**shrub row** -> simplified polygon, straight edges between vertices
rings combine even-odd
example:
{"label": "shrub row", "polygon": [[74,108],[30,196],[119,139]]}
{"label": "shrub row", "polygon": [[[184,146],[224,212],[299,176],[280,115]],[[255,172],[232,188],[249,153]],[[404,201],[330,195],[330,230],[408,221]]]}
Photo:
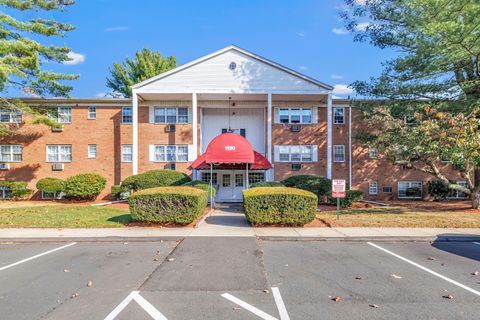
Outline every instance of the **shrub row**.
{"label": "shrub row", "polygon": [[207,203],[208,192],[197,187],[181,186],[173,187],[160,187],[143,190],[133,193],[128,199],[130,211],[133,219],[137,221],[163,223],[188,224],[192,222],[202,214],[204,213]]}
{"label": "shrub row", "polygon": [[243,201],[245,214],[249,222],[255,225],[273,224],[292,225],[304,225],[314,220],[316,214],[318,199],[314,193],[307,191],[294,188],[275,186],[277,187],[260,187],[249,189],[243,191]]}
{"label": "shrub row", "polygon": [[184,184],[182,185],[185,186],[190,186],[198,188],[203,190],[208,191],[208,195],[209,199],[212,197],[214,198],[216,195],[216,190],[214,187],[210,187],[210,186],[208,183],[201,181],[194,180],[196,181],[191,181]]}
{"label": "shrub row", "polygon": [[55,199],[59,193],[64,192],[67,198],[79,200],[94,200],[102,191],[106,185],[106,179],[99,174],[91,173],[87,173],[85,174],[80,174],[67,178],[65,181],[57,178],[44,178],[39,180],[36,185],[38,190],[47,193],[53,194]]}
{"label": "shrub row", "polygon": [[122,182],[121,187],[125,190],[132,191],[136,191],[164,186],[177,186],[185,184],[191,180],[187,174],[173,170],[151,170],[135,175],[131,176],[127,178]]}

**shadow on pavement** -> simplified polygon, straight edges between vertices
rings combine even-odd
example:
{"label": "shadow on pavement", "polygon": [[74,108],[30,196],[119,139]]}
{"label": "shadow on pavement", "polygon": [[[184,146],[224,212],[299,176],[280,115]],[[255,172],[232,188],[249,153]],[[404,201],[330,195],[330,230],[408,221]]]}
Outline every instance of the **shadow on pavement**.
{"label": "shadow on pavement", "polygon": [[[480,261],[480,238],[479,236],[464,234],[442,234],[437,236],[437,239],[432,243],[432,247],[455,255],[460,256],[477,261]],[[474,243],[478,242],[479,244]]]}

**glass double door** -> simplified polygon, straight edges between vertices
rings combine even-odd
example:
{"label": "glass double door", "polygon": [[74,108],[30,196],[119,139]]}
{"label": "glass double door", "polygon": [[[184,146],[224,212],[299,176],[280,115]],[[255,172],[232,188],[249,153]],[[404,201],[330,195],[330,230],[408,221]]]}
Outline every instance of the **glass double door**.
{"label": "glass double door", "polygon": [[217,172],[218,181],[217,202],[241,202],[243,199],[242,192],[246,186],[246,175],[245,171],[237,170],[222,170]]}

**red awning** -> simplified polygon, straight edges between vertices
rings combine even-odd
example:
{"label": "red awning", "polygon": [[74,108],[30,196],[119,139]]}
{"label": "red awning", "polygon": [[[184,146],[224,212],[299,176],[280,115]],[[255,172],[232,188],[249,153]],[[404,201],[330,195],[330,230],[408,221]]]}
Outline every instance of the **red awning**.
{"label": "red awning", "polygon": [[272,167],[270,162],[252,148],[251,144],[241,135],[233,133],[223,133],[212,140],[209,144],[204,154],[198,157],[192,164],[192,168],[197,169],[208,169],[210,164],[221,165],[228,165],[233,166],[241,164],[250,164],[249,168],[254,170],[257,169],[269,169]]}

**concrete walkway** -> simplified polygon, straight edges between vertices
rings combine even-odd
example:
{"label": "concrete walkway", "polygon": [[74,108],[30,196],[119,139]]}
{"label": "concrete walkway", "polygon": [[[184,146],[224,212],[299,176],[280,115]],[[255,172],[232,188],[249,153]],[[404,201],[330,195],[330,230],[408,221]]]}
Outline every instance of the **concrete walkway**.
{"label": "concrete walkway", "polygon": [[77,228],[73,229],[53,228],[10,228],[0,229],[0,241],[34,241],[38,240],[45,241],[57,241],[62,239],[70,241],[86,241],[94,239],[96,241],[113,241],[124,240],[135,241],[158,239],[182,239],[186,237],[256,237],[267,240],[398,240],[421,241],[480,241],[480,228],[473,229],[437,228],[313,228],[291,227],[269,227],[263,228],[251,227],[245,217],[241,205],[221,205],[197,228],[186,227],[172,228],[168,227],[160,228],[137,227],[117,228],[97,228],[93,229]]}

